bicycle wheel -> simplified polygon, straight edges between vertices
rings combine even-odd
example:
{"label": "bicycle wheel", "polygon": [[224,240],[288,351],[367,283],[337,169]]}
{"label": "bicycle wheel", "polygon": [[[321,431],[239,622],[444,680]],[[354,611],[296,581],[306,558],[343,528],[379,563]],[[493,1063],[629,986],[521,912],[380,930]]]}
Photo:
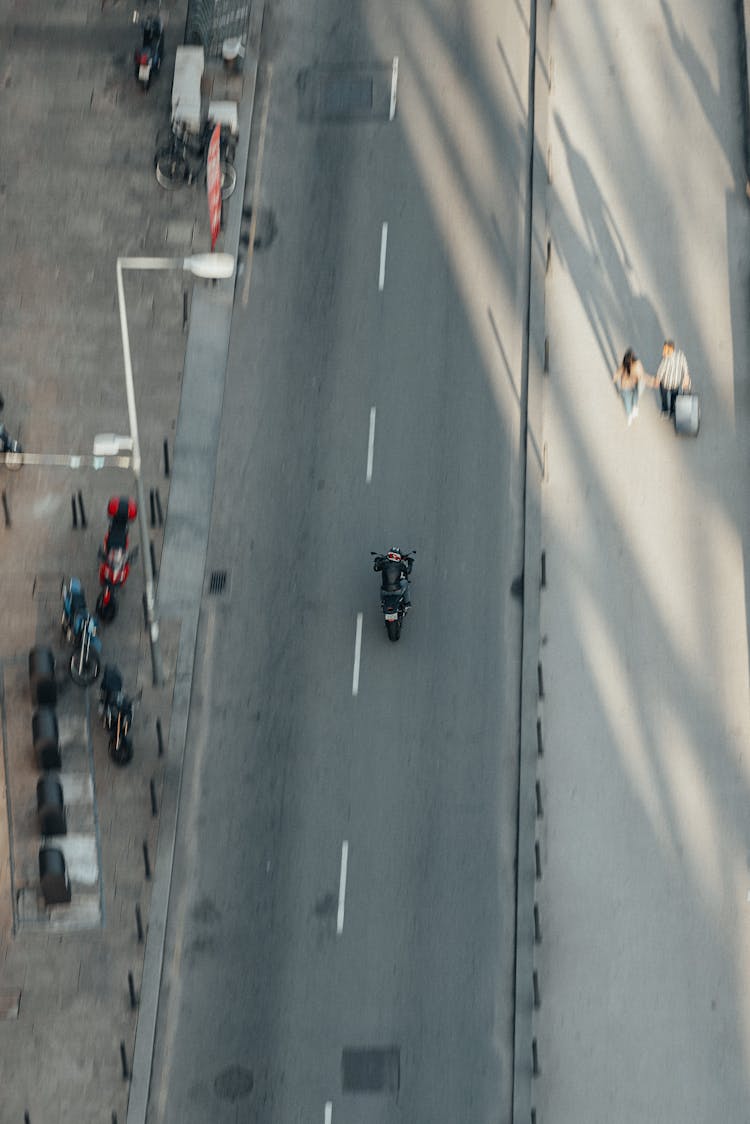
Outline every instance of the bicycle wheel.
{"label": "bicycle wheel", "polygon": [[222,161],[221,166],[221,196],[224,201],[231,196],[235,189],[237,180],[236,170],[232,164],[226,161]]}
{"label": "bicycle wheel", "polygon": [[157,153],[155,164],[156,179],[160,186],[167,190],[174,190],[182,185],[186,181],[188,173],[187,162],[182,154],[171,147]]}

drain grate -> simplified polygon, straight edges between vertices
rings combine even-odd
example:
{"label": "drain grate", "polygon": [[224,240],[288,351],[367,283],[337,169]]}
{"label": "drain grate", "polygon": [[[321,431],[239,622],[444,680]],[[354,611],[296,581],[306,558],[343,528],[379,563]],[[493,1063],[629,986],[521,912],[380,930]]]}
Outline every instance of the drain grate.
{"label": "drain grate", "polygon": [[208,594],[217,596],[226,592],[228,581],[228,571],[224,570],[215,570],[210,573]]}
{"label": "drain grate", "polygon": [[345,1048],[342,1053],[342,1092],[358,1093],[367,1092],[398,1094],[400,1081],[400,1050],[397,1046],[386,1048]]}

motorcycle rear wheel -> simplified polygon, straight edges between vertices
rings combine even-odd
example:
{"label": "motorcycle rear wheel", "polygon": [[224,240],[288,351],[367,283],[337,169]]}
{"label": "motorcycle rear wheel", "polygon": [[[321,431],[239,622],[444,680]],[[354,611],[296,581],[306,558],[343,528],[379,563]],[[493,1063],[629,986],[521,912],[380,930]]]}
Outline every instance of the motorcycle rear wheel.
{"label": "motorcycle rear wheel", "polygon": [[121,767],[129,764],[133,757],[133,746],[132,739],[127,735],[123,735],[118,746],[116,735],[113,734],[110,738],[109,743],[109,752],[113,763]]}
{"label": "motorcycle rear wheel", "polygon": [[387,632],[389,640],[396,642],[399,639],[400,635],[401,626],[399,621],[387,621],[386,624]]}
{"label": "motorcycle rear wheel", "polygon": [[109,601],[105,603],[103,591],[99,596],[96,603],[96,609],[97,615],[102,623],[111,623],[115,618],[117,614],[117,603],[113,592],[110,596]]}
{"label": "motorcycle rear wheel", "polygon": [[71,678],[76,685],[84,688],[93,684],[100,674],[100,662],[98,656],[91,651],[81,667],[80,648],[76,648],[70,659],[69,670]]}

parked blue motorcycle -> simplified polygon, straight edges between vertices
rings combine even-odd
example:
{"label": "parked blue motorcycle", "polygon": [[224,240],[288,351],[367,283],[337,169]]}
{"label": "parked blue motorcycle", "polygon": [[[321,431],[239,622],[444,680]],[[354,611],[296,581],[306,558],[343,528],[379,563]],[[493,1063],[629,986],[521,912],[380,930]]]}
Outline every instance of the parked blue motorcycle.
{"label": "parked blue motorcycle", "polygon": [[74,646],[69,665],[69,669],[72,680],[79,686],[86,687],[93,683],[99,675],[101,664],[102,645],[98,633],[98,623],[95,617],[88,611],[83,586],[79,579],[71,577],[68,583],[63,581],[61,591],[63,606],[61,625],[66,640]]}

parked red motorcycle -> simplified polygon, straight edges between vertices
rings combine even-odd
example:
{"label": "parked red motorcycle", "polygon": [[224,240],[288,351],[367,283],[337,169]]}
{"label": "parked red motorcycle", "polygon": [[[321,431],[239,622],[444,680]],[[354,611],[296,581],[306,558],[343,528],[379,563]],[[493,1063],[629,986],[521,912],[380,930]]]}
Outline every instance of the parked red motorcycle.
{"label": "parked red motorcycle", "polygon": [[100,561],[99,574],[101,589],[96,605],[97,613],[101,621],[108,623],[115,618],[117,611],[116,590],[124,586],[129,575],[131,563],[136,560],[138,553],[138,546],[129,551],[128,525],[137,517],[137,503],[129,497],[111,497],[106,510],[110,520],[108,529],[98,555]]}

